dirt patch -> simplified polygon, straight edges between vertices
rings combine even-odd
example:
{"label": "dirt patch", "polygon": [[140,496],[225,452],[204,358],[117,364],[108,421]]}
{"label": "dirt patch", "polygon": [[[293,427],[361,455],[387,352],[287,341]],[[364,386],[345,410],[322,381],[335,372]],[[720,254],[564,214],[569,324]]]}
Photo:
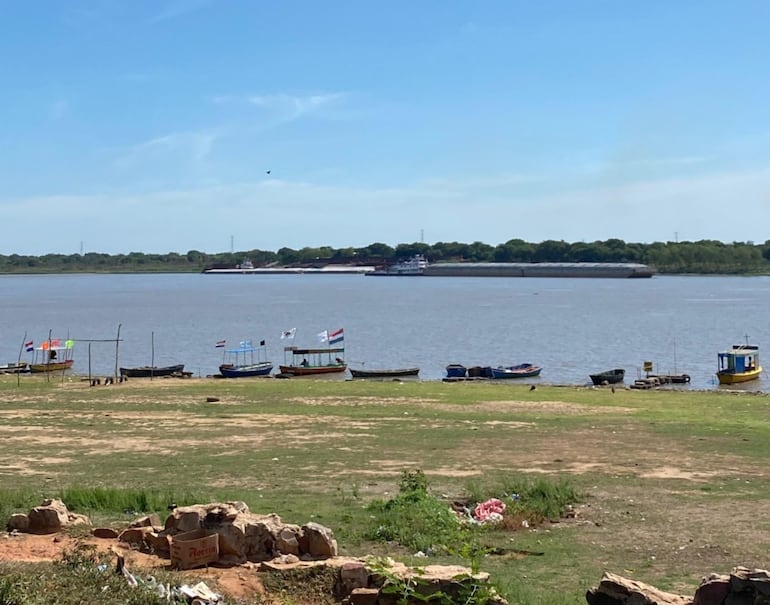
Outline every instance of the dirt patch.
{"label": "dirt patch", "polygon": [[64,554],[73,551],[81,545],[92,545],[98,552],[115,554],[115,563],[118,555],[124,557],[128,569],[136,575],[150,574],[156,569],[172,572],[178,579],[178,584],[203,581],[211,588],[239,599],[247,599],[265,593],[253,563],[231,567],[211,567],[189,571],[172,571],[169,560],[136,551],[114,540],[102,540],[91,537],[77,538],[64,533],[46,535],[10,534],[3,532],[0,536],[0,563],[31,563],[52,562],[61,560]]}

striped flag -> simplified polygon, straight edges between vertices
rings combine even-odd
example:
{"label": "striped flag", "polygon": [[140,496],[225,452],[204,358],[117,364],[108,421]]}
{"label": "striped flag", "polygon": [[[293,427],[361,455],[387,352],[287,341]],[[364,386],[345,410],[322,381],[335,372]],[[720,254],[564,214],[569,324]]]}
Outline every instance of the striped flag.
{"label": "striped flag", "polygon": [[34,343],[31,339],[30,341],[24,343],[24,347],[27,352],[32,352],[34,349]]}
{"label": "striped flag", "polygon": [[342,342],[344,339],[343,328],[338,329],[338,330],[328,333],[328,341],[330,345],[336,344]]}
{"label": "striped flag", "polygon": [[220,340],[216,342],[215,347],[217,348],[221,348],[225,347],[226,343],[226,340]]}

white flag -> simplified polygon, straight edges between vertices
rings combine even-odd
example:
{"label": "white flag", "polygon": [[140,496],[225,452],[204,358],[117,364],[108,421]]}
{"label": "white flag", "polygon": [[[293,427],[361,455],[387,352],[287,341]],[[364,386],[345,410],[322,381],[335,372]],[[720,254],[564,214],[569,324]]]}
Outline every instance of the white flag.
{"label": "white flag", "polygon": [[296,331],[296,328],[290,328],[292,329],[282,332],[281,337],[281,339],[293,339],[295,335]]}
{"label": "white flag", "polygon": [[327,329],[317,334],[319,343],[323,344],[327,342],[329,338]]}

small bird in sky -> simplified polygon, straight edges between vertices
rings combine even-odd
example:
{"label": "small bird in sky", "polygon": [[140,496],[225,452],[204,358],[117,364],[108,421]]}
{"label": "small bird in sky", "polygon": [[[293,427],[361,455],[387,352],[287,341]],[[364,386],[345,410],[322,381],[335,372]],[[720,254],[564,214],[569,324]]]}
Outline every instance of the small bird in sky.
{"label": "small bird in sky", "polygon": [[268,175],[272,174],[271,173],[271,170],[267,170],[266,173]]}

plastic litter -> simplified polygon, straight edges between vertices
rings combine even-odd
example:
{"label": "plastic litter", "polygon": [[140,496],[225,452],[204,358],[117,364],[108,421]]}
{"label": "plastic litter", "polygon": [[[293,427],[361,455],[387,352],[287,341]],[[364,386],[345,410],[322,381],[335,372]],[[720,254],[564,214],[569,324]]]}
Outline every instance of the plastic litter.
{"label": "plastic litter", "polygon": [[505,503],[496,498],[492,498],[484,502],[478,504],[473,511],[473,518],[477,521],[482,523],[491,522],[498,522],[502,520],[506,507]]}

